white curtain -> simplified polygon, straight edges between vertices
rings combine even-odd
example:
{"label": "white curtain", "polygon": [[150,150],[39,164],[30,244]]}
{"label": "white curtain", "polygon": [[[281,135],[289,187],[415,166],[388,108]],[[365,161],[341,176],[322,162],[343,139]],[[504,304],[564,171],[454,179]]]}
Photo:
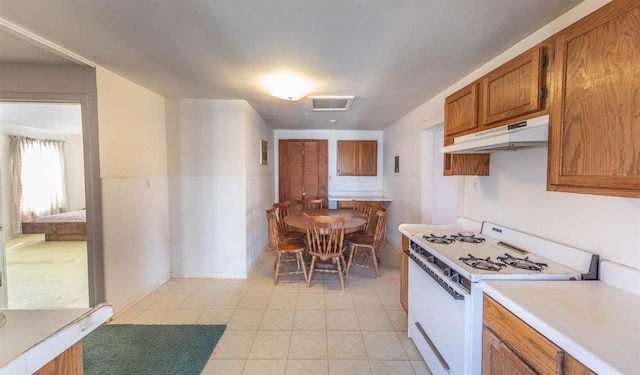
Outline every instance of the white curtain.
{"label": "white curtain", "polygon": [[66,188],[65,184],[64,141],[56,140],[43,140],[20,136],[11,136],[12,175],[12,201],[11,210],[12,228],[14,233],[21,233],[21,222],[30,221],[45,216],[65,212],[67,207]]}

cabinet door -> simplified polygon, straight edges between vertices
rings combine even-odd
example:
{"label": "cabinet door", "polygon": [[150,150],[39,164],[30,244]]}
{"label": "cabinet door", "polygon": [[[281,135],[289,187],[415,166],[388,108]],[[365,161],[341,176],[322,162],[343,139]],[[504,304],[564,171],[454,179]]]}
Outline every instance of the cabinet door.
{"label": "cabinet door", "polygon": [[482,340],[482,375],[534,375],[537,373],[528,366],[525,362],[497,337],[489,330],[483,327]]}
{"label": "cabinet door", "polygon": [[543,56],[542,47],[538,46],[524,53],[486,75],[481,79],[480,122],[483,126],[489,126],[497,122],[514,118],[541,110],[543,102],[541,96],[542,82]]}
{"label": "cabinet door", "polygon": [[377,176],[377,141],[358,141],[358,151],[357,155],[358,167],[358,175],[363,176]]}
{"label": "cabinet door", "polygon": [[450,136],[459,134],[472,132],[478,125],[478,83],[474,82],[455,93],[445,99],[445,111],[444,116],[445,136]]}
{"label": "cabinet door", "polygon": [[377,141],[337,141],[337,175],[342,176],[373,176],[377,175]]}
{"label": "cabinet door", "polygon": [[357,143],[354,141],[338,141],[337,144],[338,153],[337,156],[337,174],[340,176],[353,176],[357,175]]}
{"label": "cabinet door", "polygon": [[614,1],[567,28],[557,36],[555,47],[556,51],[553,63],[553,102],[550,114],[550,122],[548,190],[632,197],[640,198],[640,1]]}

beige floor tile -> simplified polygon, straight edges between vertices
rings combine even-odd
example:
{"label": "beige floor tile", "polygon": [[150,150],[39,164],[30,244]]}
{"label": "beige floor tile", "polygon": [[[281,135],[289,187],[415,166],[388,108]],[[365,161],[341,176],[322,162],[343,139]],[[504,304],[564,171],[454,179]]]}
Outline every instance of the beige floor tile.
{"label": "beige floor tile", "polygon": [[216,296],[215,294],[212,294],[196,292],[191,294],[190,294],[178,308],[181,309],[204,309],[208,307],[212,302]]}
{"label": "beige floor tile", "polygon": [[172,314],[174,310],[170,309],[149,309],[143,311],[146,311],[136,319],[138,324],[162,324],[167,317]]}
{"label": "beige floor tile", "polygon": [[288,359],[328,359],[327,348],[327,331],[293,331],[291,335],[291,342]]}
{"label": "beige floor tile", "polygon": [[154,304],[149,307],[152,309],[176,309],[189,297],[190,293],[167,293],[160,297]]}
{"label": "beige floor tile", "polygon": [[[287,364],[287,360],[258,360],[248,359],[244,368],[243,375],[284,375],[286,371]],[[226,374],[221,372],[220,374]]]}
{"label": "beige floor tile", "polygon": [[394,329],[385,310],[374,310],[370,311],[364,310],[366,311],[356,311],[361,331],[394,331]]}
{"label": "beige floor tile", "polygon": [[194,293],[201,293],[206,294],[215,295],[221,292],[225,285],[227,284],[228,280],[224,279],[204,279],[202,283]]}
{"label": "beige floor tile", "polygon": [[396,332],[408,332],[408,320],[407,313],[404,311],[387,310],[387,315],[393,327]]}
{"label": "beige floor tile", "polygon": [[174,279],[176,283],[167,293],[186,293],[190,294],[193,293],[202,285],[203,281],[202,279]]}
{"label": "beige floor tile", "polygon": [[259,329],[265,310],[245,310],[237,309],[233,314],[228,323],[227,328],[229,330],[252,330],[256,331]]}
{"label": "beige floor tile", "polygon": [[301,285],[299,289],[299,296],[305,295],[308,294],[323,294],[324,296],[325,291],[325,287],[323,282],[315,280],[311,285],[307,287],[306,285]]}
{"label": "beige floor tile", "polygon": [[399,290],[395,293],[389,294],[377,294],[385,310],[390,311],[388,310],[395,311],[404,311],[404,309],[400,303]]}
{"label": "beige floor tile", "polygon": [[355,309],[352,297],[350,293],[339,294],[337,293],[325,293],[325,305],[327,310],[351,310]]}
{"label": "beige floor tile", "polygon": [[262,310],[266,309],[272,294],[245,294],[238,306],[238,309],[258,309]]}
{"label": "beige floor tile", "polygon": [[334,375],[367,375],[371,374],[370,364],[368,360],[335,360],[329,359],[329,374]]}
{"label": "beige floor tile", "polygon": [[243,374],[243,369],[245,365],[246,360],[242,359],[241,360],[233,359],[211,359],[206,364],[201,375],[216,375],[220,374],[231,375],[239,375]]}
{"label": "beige floor tile", "polygon": [[432,373],[426,364],[423,360],[412,360],[411,363],[414,369],[416,375],[431,375]]}
{"label": "beige floor tile", "polygon": [[142,316],[142,315],[146,313],[146,310],[137,310],[129,309],[118,315],[116,318],[109,322],[109,324],[136,324]]}
{"label": "beige floor tile", "polygon": [[397,335],[409,360],[422,361],[423,359],[420,353],[414,343],[412,339],[408,337],[406,332],[398,332]]}
{"label": "beige floor tile", "polygon": [[353,302],[356,310],[384,310],[384,308],[378,297],[377,293],[353,293]]}
{"label": "beige floor tile", "polygon": [[360,331],[360,326],[358,320],[357,315],[355,310],[337,310],[333,311],[326,311],[326,323],[327,330],[332,331]]}
{"label": "beige floor tile", "polygon": [[381,374],[413,375],[415,373],[411,364],[409,361],[371,361],[372,374],[376,375]]}
{"label": "beige floor tile", "polygon": [[216,296],[213,300],[207,307],[207,309],[236,309],[243,297],[242,295],[235,294],[221,293]]}
{"label": "beige floor tile", "polygon": [[204,311],[203,309],[179,309],[173,311],[163,322],[163,324],[197,324],[200,317]]}
{"label": "beige floor tile", "polygon": [[330,359],[349,359],[354,360],[363,359],[367,359],[367,355],[362,336],[359,331],[327,331],[328,357]]}
{"label": "beige floor tile", "polygon": [[289,359],[287,363],[286,375],[324,375],[328,374],[328,360],[301,360]]}
{"label": "beige floor tile", "polygon": [[292,333],[289,331],[285,332],[275,331],[258,331],[249,355],[248,359],[281,359],[286,360],[289,352]]}
{"label": "beige floor tile", "polygon": [[220,292],[221,293],[229,293],[244,294],[249,287],[251,283],[251,281],[247,280],[237,280],[233,279],[235,280],[228,280],[228,281]]}
{"label": "beige floor tile", "polygon": [[272,294],[266,309],[284,310],[295,309],[297,305],[298,295],[296,294]]}
{"label": "beige floor tile", "polygon": [[232,316],[235,311],[234,309],[208,309],[203,311],[202,315],[199,318],[197,324],[212,324],[214,325],[219,324],[228,324],[228,323]]}
{"label": "beige floor tile", "polygon": [[367,351],[368,358],[371,360],[399,360],[404,361],[408,360],[403,347],[395,332],[362,332],[363,337]]}
{"label": "beige floor tile", "polygon": [[306,283],[301,279],[289,280],[285,277],[281,277],[278,281],[278,284],[274,287],[273,292],[275,294],[297,294],[302,287],[306,288]]}
{"label": "beige floor tile", "polygon": [[274,289],[273,280],[271,276],[270,277],[263,279],[262,278],[253,280],[246,292],[248,294],[272,294]]}
{"label": "beige floor tile", "polygon": [[310,294],[308,295],[299,295],[298,298],[296,308],[303,310],[325,310],[325,298],[324,294]]}
{"label": "beige floor tile", "polygon": [[326,326],[327,327],[325,310],[296,310],[294,319],[293,330],[304,330],[308,331],[317,330],[326,330]]}
{"label": "beige floor tile", "polygon": [[254,341],[257,333],[256,331],[231,331],[227,329],[216,346],[211,356],[212,359],[239,359],[246,360],[252,347]]}
{"label": "beige floor tile", "polygon": [[259,330],[280,331],[290,331],[293,329],[293,325],[295,314],[295,310],[266,310],[264,315]]}
{"label": "beige floor tile", "polygon": [[159,292],[154,291],[147,296],[143,298],[131,307],[130,310],[142,310],[150,308],[154,303],[158,301],[163,294],[157,293]]}

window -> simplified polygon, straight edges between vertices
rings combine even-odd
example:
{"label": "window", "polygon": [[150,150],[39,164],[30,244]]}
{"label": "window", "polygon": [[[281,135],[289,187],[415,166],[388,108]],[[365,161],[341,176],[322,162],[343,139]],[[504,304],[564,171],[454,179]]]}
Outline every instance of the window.
{"label": "window", "polygon": [[19,136],[11,136],[12,173],[12,228],[15,233],[20,233],[22,222],[36,219],[43,216],[64,212],[67,206],[65,180],[64,147],[64,141],[54,140],[43,140]]}

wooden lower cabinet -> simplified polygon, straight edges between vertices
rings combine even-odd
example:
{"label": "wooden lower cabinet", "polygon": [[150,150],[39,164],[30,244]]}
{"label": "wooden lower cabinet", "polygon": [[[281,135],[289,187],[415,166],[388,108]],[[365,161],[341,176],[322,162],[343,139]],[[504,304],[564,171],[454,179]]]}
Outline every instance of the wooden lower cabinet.
{"label": "wooden lower cabinet", "polygon": [[83,360],[82,341],[79,341],[34,373],[36,375],[83,375]]}
{"label": "wooden lower cabinet", "polygon": [[491,298],[485,295],[483,299],[483,341],[482,371],[483,375],[492,374],[596,374],[560,348]]}
{"label": "wooden lower cabinet", "polygon": [[409,238],[402,234],[401,266],[400,291],[400,302],[404,309],[408,312],[408,255],[404,251],[409,249]]}

